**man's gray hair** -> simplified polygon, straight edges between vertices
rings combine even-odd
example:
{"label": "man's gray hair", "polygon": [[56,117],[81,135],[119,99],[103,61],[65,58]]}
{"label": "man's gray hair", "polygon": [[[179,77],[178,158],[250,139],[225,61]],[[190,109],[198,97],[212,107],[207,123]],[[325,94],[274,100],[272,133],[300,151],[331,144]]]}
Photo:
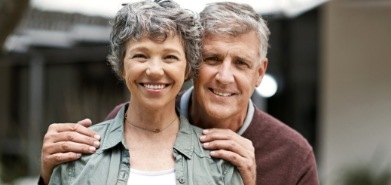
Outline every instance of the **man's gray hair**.
{"label": "man's gray hair", "polygon": [[260,42],[260,57],[265,59],[267,52],[269,46],[268,41],[270,33],[269,29],[266,24],[265,20],[259,15],[255,11],[251,6],[244,4],[237,3],[231,2],[218,2],[216,3],[212,3],[207,5],[205,9],[200,13],[201,21],[202,25],[204,29],[204,36],[211,34],[220,34],[227,35],[236,36],[253,31],[257,34]]}
{"label": "man's gray hair", "polygon": [[170,0],[157,0],[153,1],[149,0],[139,2],[122,5],[123,6],[117,13],[112,23],[112,29],[110,37],[111,51],[108,57],[108,60],[116,74],[121,78],[124,68],[124,64],[123,63],[125,55],[127,41],[132,40],[137,41],[144,37],[148,37],[152,40],[159,42],[163,42],[166,38],[175,34],[180,38],[184,47],[187,62],[186,69],[186,73],[190,78],[198,68],[201,54],[202,28],[198,14],[191,11],[180,8],[178,4]]}

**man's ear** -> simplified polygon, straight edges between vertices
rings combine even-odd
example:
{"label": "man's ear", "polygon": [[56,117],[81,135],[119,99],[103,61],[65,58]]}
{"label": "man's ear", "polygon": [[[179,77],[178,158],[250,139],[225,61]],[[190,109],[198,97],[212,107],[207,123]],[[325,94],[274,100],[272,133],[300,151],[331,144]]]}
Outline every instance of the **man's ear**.
{"label": "man's ear", "polygon": [[262,60],[260,66],[258,70],[258,75],[256,83],[256,86],[257,88],[260,84],[266,71],[268,64],[268,60],[269,59],[265,58],[263,59]]}

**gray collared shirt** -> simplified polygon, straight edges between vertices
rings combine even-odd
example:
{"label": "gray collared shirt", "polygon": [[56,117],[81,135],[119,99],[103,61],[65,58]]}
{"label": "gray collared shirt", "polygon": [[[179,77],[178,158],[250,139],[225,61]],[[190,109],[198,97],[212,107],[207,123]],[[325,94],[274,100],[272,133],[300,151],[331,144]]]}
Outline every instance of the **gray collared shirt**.
{"label": "gray collared shirt", "polygon": [[[94,154],[88,155],[83,155],[81,159],[58,166],[53,171],[49,184],[59,184],[66,185],[71,184],[112,185],[116,184],[121,185],[126,185],[129,176],[130,166],[130,156],[124,140],[124,130],[123,123],[124,113],[129,105],[123,107],[114,119],[97,124],[91,127],[102,137],[101,146]],[[223,185],[239,185],[243,183],[239,173],[235,167],[230,163],[221,159],[212,158],[207,150],[204,150],[199,140],[202,131],[200,128],[190,125],[186,117],[180,116],[180,126],[173,150],[173,155],[175,159],[175,172],[177,185],[211,185],[216,184]]]}

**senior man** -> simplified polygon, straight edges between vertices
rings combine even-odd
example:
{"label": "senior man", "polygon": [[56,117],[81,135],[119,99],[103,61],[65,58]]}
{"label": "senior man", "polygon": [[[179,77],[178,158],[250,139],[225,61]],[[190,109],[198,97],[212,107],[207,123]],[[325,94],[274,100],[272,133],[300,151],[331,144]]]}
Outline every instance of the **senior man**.
{"label": "senior man", "polygon": [[[228,160],[237,167],[246,185],[318,185],[318,180],[316,162],[312,148],[300,134],[273,117],[255,107],[250,98],[256,87],[260,84],[268,64],[267,55],[269,30],[262,18],[249,5],[228,2],[210,4],[199,14],[205,31],[203,39],[202,60],[197,76],[193,80],[195,85],[177,97],[177,106],[183,115],[187,117],[191,123],[205,129],[200,139],[204,147],[211,150],[211,156]],[[92,122],[87,119],[81,121],[77,124],[51,124],[45,137],[42,152],[40,185],[47,182],[54,167],[61,163],[77,159],[84,153],[93,153],[99,145],[99,137],[91,130],[87,128]],[[113,118],[121,106],[120,104],[109,114],[108,119]]]}

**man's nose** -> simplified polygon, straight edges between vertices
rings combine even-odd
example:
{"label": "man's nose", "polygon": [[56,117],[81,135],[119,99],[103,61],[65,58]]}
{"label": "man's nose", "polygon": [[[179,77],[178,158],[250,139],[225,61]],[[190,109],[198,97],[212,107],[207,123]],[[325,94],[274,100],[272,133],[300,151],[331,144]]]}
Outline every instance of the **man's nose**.
{"label": "man's nose", "polygon": [[232,69],[231,61],[227,60],[224,60],[219,67],[218,74],[217,72],[216,78],[220,83],[224,84],[228,84],[234,82],[234,75]]}

